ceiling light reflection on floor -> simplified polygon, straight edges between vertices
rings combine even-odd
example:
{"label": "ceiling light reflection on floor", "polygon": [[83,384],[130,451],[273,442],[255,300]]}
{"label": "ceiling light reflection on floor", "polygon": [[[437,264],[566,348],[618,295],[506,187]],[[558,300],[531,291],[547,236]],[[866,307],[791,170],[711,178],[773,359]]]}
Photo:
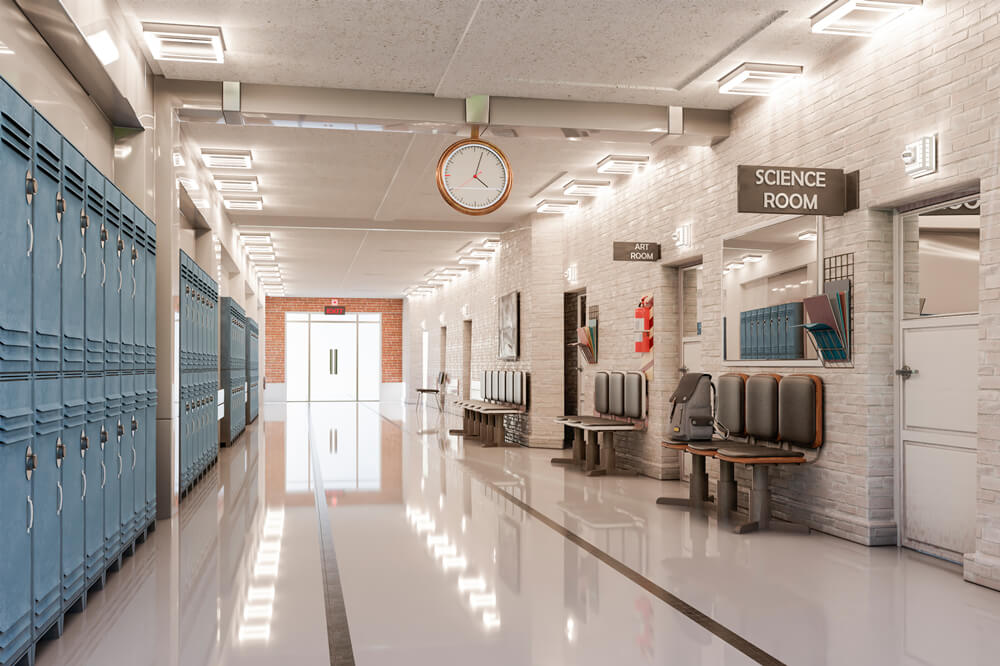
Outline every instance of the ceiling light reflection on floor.
{"label": "ceiling light reflection on floor", "polygon": [[471,593],[469,599],[469,603],[471,607],[475,609],[484,608],[492,608],[496,606],[496,598],[495,594],[489,593]]}
{"label": "ceiling light reflection on floor", "polygon": [[491,630],[499,629],[501,625],[499,614],[494,611],[485,611],[482,615],[482,623],[486,629]]}
{"label": "ceiling light reflection on floor", "polygon": [[264,624],[262,625],[241,625],[239,631],[239,638],[240,642],[255,641],[255,640],[264,641],[268,641],[270,634],[270,624]]}
{"label": "ceiling light reflection on floor", "polygon": [[481,577],[460,577],[458,581],[458,590],[463,593],[468,592],[483,592],[486,588],[486,582],[484,578],[480,576]]}
{"label": "ceiling light reflection on floor", "polygon": [[467,559],[463,556],[453,556],[449,557],[445,557],[442,561],[442,566],[446,571],[453,570],[464,570],[467,566]]}

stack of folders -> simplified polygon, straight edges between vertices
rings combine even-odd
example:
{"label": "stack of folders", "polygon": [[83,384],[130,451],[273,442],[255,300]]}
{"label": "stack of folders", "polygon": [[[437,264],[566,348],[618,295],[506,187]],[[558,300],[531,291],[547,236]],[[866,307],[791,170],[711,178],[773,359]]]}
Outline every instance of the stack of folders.
{"label": "stack of folders", "polygon": [[582,352],[588,363],[596,363],[597,357],[596,326],[596,320],[593,327],[587,326],[577,328],[577,334],[578,338],[577,345]]}
{"label": "stack of folders", "polygon": [[850,283],[847,279],[825,283],[824,294],[808,298],[803,301],[809,320],[804,326],[812,335],[823,361],[850,361],[851,336],[850,315]]}

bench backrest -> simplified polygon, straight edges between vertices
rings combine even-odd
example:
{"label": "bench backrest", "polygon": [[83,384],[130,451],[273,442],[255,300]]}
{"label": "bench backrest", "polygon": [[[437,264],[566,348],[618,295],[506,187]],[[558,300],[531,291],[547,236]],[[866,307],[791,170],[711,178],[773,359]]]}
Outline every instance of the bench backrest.
{"label": "bench backrest", "polygon": [[783,377],[771,374],[758,374],[750,377],[746,383],[746,434],[760,441],[784,442],[801,448],[817,448],[822,445],[823,419],[823,387],[821,378],[813,375],[791,375]]}
{"label": "bench backrest", "polygon": [[519,371],[507,371],[490,370],[482,372],[481,395],[483,400],[492,402],[507,403],[520,406],[526,406],[527,396],[527,373]]}
{"label": "bench backrest", "polygon": [[729,373],[721,375],[717,382],[717,399],[716,420],[729,435],[741,436],[746,433],[746,387],[747,375],[740,373]]}
{"label": "bench backrest", "polygon": [[640,419],[646,418],[646,396],[645,375],[640,372],[600,371],[595,374],[595,386],[594,399],[595,411],[602,414],[627,418]]}

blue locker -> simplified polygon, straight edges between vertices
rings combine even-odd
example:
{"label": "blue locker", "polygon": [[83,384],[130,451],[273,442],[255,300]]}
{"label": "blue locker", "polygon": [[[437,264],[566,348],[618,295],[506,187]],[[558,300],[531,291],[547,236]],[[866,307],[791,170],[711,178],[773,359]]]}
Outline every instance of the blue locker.
{"label": "blue locker", "polygon": [[[148,394],[151,396],[147,402],[145,428],[146,426],[146,465],[145,469],[146,481],[145,507],[147,524],[156,520],[156,460],[157,456],[156,445],[156,403],[155,388]],[[155,373],[151,372],[147,375],[147,384],[155,384]]]}
{"label": "blue locker", "polygon": [[105,211],[104,216],[108,239],[105,245],[106,278],[104,282],[104,330],[105,350],[104,367],[106,371],[116,371],[121,369],[121,302],[120,297],[123,285],[123,275],[121,269],[121,258],[124,248],[124,241],[121,234],[121,194],[111,182],[105,179]]}
{"label": "blue locker", "polygon": [[745,359],[749,358],[748,353],[748,341],[747,312],[744,311],[740,313],[740,358]]}
{"label": "blue locker", "polygon": [[764,357],[768,359],[773,359],[778,358],[776,347],[777,338],[776,333],[777,328],[776,323],[776,308],[772,306],[765,308],[765,332]]}
{"label": "blue locker", "polygon": [[105,428],[108,434],[108,439],[103,451],[104,470],[105,474],[103,487],[104,491],[104,565],[110,565],[117,560],[121,550],[121,533],[120,529],[121,507],[121,478],[123,471],[123,458],[121,454],[121,442],[124,431],[121,421],[121,389],[120,376],[115,372],[105,374],[105,392],[106,396],[105,411]]}
{"label": "blue locker", "polygon": [[[0,285],[19,285],[18,289],[6,289],[0,307],[0,373],[31,372],[31,309],[32,301],[30,283],[34,234],[31,205],[35,183],[31,162],[32,148],[32,108],[0,78],[0,206],[3,236],[0,246]],[[0,635],[4,631],[0,623]]]}
{"label": "blue locker", "polygon": [[155,371],[156,363],[156,226],[151,219],[146,218],[146,258],[145,262],[146,274],[146,298],[145,302],[146,314],[146,368],[150,371]]}
{"label": "blue locker", "polygon": [[32,381],[26,376],[0,375],[0,508],[0,535],[0,594],[4,595],[0,607],[0,663],[10,663],[31,644],[31,616],[32,612],[30,563],[34,508],[30,479],[34,467],[32,389]]}
{"label": "blue locker", "polygon": [[61,214],[62,262],[61,289],[62,357],[62,368],[64,372],[79,372],[84,370],[85,352],[85,322],[84,317],[86,256],[84,247],[87,219],[85,208],[86,185],[86,162],[82,155],[64,138],[62,142],[63,161],[62,194],[66,210]]}
{"label": "blue locker", "polygon": [[87,441],[86,430],[87,405],[85,397],[85,378],[81,375],[63,377],[63,413],[61,463],[61,546],[62,604],[64,611],[82,595],[85,584],[85,480],[84,459]]}
{"label": "blue locker", "polygon": [[36,375],[33,380],[35,428],[32,447],[37,458],[37,466],[33,471],[31,481],[34,522],[31,534],[31,558],[33,613],[33,635],[37,638],[44,634],[61,613],[60,530],[60,519],[64,496],[60,481],[60,453],[62,449],[62,420],[61,377],[57,374]]}
{"label": "blue locker", "polygon": [[100,373],[93,373],[86,377],[87,416],[86,433],[87,439],[86,443],[87,447],[84,464],[87,481],[85,504],[85,556],[86,578],[88,586],[102,577],[104,569],[104,489],[107,479],[107,471],[104,454],[109,438],[105,423],[106,402],[105,397],[105,377]]}
{"label": "blue locker", "polygon": [[138,252],[135,245],[135,208],[131,201],[122,195],[121,200],[121,234],[123,246],[120,256],[121,285],[119,291],[121,306],[121,363],[120,368],[124,371],[134,370],[135,356],[134,342],[135,320],[135,297],[137,289],[134,272]]}
{"label": "blue locker", "polygon": [[105,252],[105,247],[108,241],[108,230],[104,222],[104,200],[105,178],[89,161],[86,165],[86,212],[87,216],[85,236],[86,269],[84,278],[85,304],[86,370],[90,372],[103,371],[105,339],[104,330],[104,295],[107,278],[107,266]]}
{"label": "blue locker", "polygon": [[[146,321],[147,317],[145,304],[146,298],[146,225],[145,216],[136,208],[135,219],[135,250],[132,263],[133,290],[132,294],[134,362],[133,367],[138,374],[144,372],[146,365]],[[145,392],[143,383],[143,394]]]}
{"label": "blue locker", "polygon": [[122,546],[126,546],[134,536],[136,520],[135,507],[135,473],[137,454],[135,442],[135,403],[123,409],[121,420],[123,430],[119,444],[121,460],[120,469],[120,534]]}
{"label": "blue locker", "polygon": [[147,454],[146,433],[146,402],[144,398],[137,403],[131,422],[133,446],[134,451],[132,475],[133,479],[133,507],[132,512],[133,518],[134,530],[137,534],[142,531],[146,524],[146,458]]}
{"label": "blue locker", "polygon": [[[33,367],[34,372],[59,372],[61,355],[61,309],[60,298],[63,251],[61,235],[61,217],[64,205],[61,192],[62,170],[61,158],[62,136],[36,112],[34,118],[33,167],[38,189],[32,200],[32,216],[34,243],[32,254],[32,285],[33,307],[32,311]],[[24,283],[25,275],[17,283]]]}
{"label": "blue locker", "polygon": [[788,342],[790,350],[790,358],[802,358],[804,355],[803,326],[803,304],[799,302],[789,304],[788,319],[787,328]]}

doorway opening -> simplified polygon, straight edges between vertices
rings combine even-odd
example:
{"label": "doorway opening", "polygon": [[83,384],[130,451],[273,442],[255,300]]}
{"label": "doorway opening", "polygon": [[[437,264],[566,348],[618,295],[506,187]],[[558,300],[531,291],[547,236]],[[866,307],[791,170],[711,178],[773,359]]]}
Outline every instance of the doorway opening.
{"label": "doorway opening", "polygon": [[[579,404],[582,397],[581,387],[582,363],[577,346],[579,327],[586,326],[586,291],[564,292],[564,408],[563,415],[578,415]],[[572,447],[573,437],[573,429],[564,426],[564,447]]]}
{"label": "doorway opening", "polygon": [[896,503],[901,545],[960,564],[965,553],[974,551],[977,483],[979,270],[980,258],[980,216],[978,195],[911,211],[897,212],[894,217],[896,306],[896,456],[897,464]]}
{"label": "doorway opening", "polygon": [[678,311],[680,315],[680,371],[682,375],[688,372],[699,372],[703,370],[701,347],[702,322],[700,293],[702,289],[702,264],[697,264],[679,269],[678,292]]}
{"label": "doorway opening", "polygon": [[462,368],[462,372],[460,394],[463,399],[471,399],[471,393],[470,389],[472,373],[471,366],[472,362],[471,358],[472,350],[472,320],[465,320],[463,324]]}
{"label": "doorway opening", "polygon": [[311,313],[286,313],[285,351],[287,394],[288,401],[331,401],[335,402],[376,401],[380,399],[381,377],[381,313],[354,313],[342,315],[330,315]]}

